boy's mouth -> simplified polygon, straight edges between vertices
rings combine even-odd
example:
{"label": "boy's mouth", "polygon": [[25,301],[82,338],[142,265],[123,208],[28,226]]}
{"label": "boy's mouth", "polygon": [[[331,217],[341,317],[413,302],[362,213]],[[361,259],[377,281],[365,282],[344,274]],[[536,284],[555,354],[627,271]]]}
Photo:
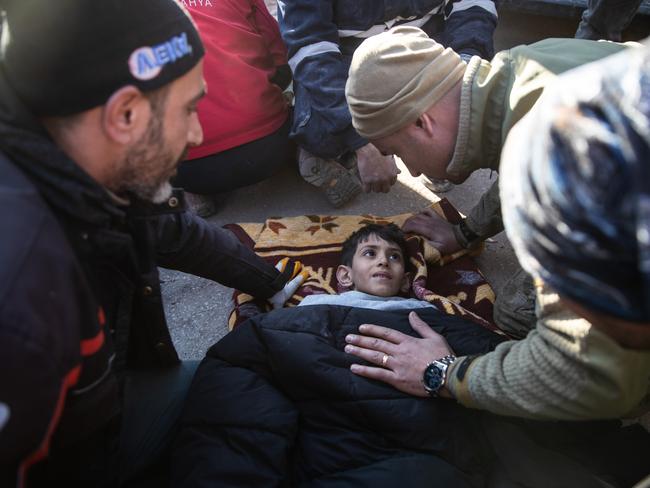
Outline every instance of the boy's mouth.
{"label": "boy's mouth", "polygon": [[374,278],[387,279],[391,279],[392,277],[389,273],[379,272],[381,273],[376,273],[371,276]]}

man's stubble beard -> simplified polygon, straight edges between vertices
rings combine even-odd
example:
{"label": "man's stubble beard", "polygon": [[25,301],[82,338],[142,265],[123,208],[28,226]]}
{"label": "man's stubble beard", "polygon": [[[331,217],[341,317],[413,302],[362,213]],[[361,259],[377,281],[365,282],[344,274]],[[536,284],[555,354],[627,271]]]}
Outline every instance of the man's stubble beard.
{"label": "man's stubble beard", "polygon": [[187,152],[187,147],[178,158],[168,147],[164,139],[163,118],[164,106],[154,108],[146,133],[127,153],[122,164],[116,184],[119,194],[134,195],[140,199],[154,203],[161,203],[169,199],[172,193],[172,187],[170,180],[176,173],[176,167],[185,159]]}

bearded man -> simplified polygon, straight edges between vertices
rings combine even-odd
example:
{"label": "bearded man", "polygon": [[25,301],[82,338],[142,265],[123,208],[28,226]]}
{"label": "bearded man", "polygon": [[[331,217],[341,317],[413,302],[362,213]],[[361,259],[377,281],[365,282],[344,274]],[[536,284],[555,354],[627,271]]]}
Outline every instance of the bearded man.
{"label": "bearded man", "polygon": [[196,365],[180,362],[165,322],[157,266],[163,266],[203,276],[263,298],[285,297],[289,266],[283,274],[241,245],[233,235],[186,212],[182,193],[173,190],[169,182],[188,147],[201,144],[202,132],[195,108],[206,90],[202,72],[203,46],[188,13],[173,0],[87,2],[82,0],[24,0],[0,2],[3,21],[0,60],[0,202],[0,226],[3,232],[0,250],[0,486],[93,486],[142,485],[152,477],[165,478],[165,453]]}

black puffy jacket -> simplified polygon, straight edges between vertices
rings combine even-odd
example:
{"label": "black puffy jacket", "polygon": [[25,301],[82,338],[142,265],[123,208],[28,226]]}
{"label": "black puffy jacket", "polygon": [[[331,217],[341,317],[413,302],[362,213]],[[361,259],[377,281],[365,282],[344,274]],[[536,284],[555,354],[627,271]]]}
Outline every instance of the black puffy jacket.
{"label": "black puffy jacket", "polygon": [[[639,425],[620,428],[619,422],[541,422],[499,416],[465,408],[450,400],[410,397],[383,383],[353,375],[348,367],[357,360],[343,351],[345,337],[364,323],[374,323],[415,335],[408,322],[408,312],[385,312],[347,307],[322,305],[279,310],[250,319],[213,346],[200,366],[192,384],[172,458],[173,487],[204,487],[425,488],[478,487],[521,488],[631,486],[648,473],[647,456],[638,455],[650,451],[650,437]],[[481,354],[493,348],[504,339],[471,322],[430,309],[419,309],[419,316],[445,337],[456,354]]]}
{"label": "black puffy jacket", "polygon": [[[355,332],[361,323],[373,323],[394,328],[413,335],[407,311],[387,312],[338,306],[310,306],[276,311],[250,319],[211,348],[198,370],[187,401],[181,429],[173,454],[173,486],[267,487],[274,486],[353,486],[466,487],[472,478],[456,465],[472,465],[476,472],[480,467],[462,447],[473,437],[463,427],[466,410],[450,401],[410,397],[385,384],[356,376],[348,369],[355,359],[343,351],[346,334]],[[417,313],[443,335],[458,354],[485,353],[501,341],[501,337],[471,322],[430,309],[420,309]]]}

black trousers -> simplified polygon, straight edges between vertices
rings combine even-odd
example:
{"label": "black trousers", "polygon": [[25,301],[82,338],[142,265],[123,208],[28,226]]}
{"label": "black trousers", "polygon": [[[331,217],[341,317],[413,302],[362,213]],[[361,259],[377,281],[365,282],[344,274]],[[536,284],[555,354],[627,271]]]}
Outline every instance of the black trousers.
{"label": "black trousers", "polygon": [[295,158],[295,149],[293,144],[289,139],[289,134],[291,115],[278,130],[269,135],[242,145],[205,157],[184,162],[179,165],[177,176],[174,181],[174,185],[192,193],[208,195],[222,193],[246,186],[265,180],[273,175]]}

